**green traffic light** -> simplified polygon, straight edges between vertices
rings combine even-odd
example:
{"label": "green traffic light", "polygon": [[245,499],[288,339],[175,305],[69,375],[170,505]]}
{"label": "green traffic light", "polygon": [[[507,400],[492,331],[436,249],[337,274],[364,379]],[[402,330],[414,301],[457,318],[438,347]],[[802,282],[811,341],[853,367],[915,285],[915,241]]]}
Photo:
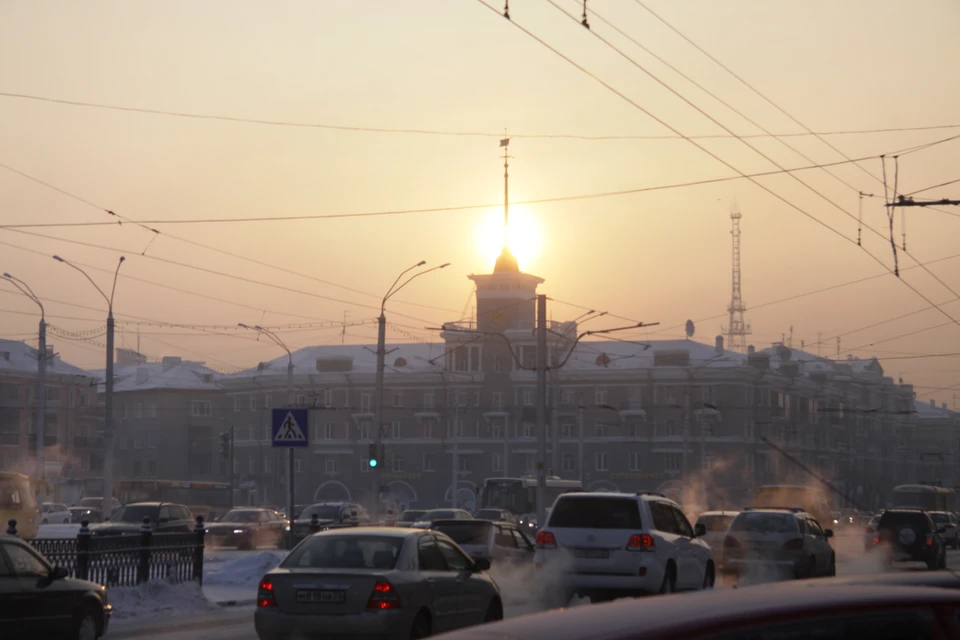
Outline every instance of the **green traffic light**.
{"label": "green traffic light", "polygon": [[371,459],[369,462],[369,466],[371,467],[375,467],[378,465],[378,461],[375,459]]}

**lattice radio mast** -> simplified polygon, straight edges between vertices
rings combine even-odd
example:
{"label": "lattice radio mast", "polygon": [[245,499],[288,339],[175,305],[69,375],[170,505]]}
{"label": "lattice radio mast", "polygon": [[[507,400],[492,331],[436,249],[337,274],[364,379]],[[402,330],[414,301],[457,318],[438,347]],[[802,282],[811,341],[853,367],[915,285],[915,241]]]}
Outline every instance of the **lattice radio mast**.
{"label": "lattice radio mast", "polygon": [[741,293],[740,225],[741,214],[737,202],[732,205],[731,217],[732,223],[732,295],[729,309],[728,332],[727,340],[729,349],[741,353],[747,352],[746,336],[751,333],[750,326],[745,323],[744,314],[746,310]]}

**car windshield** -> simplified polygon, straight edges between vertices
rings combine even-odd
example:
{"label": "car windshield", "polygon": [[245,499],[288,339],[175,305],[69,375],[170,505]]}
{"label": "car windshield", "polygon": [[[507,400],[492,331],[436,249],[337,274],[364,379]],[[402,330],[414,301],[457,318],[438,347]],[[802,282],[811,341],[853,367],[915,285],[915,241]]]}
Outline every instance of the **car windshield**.
{"label": "car windshield", "polygon": [[95,498],[85,498],[81,499],[77,505],[87,507],[98,507],[102,505],[103,499],[94,497]]}
{"label": "car windshield", "polygon": [[295,548],[280,565],[281,568],[346,569],[369,569],[381,571],[393,570],[405,539],[398,537],[368,535],[364,536],[320,535],[308,539]]}
{"label": "car windshield", "polygon": [[730,525],[736,516],[729,515],[706,515],[700,517],[697,522],[697,524],[703,524],[708,532],[712,533],[725,532],[729,529]]}
{"label": "car windshield", "polygon": [[120,508],[110,516],[109,521],[112,522],[135,523],[141,523],[144,517],[149,517],[151,522],[156,523],[159,510],[159,506],[145,505],[129,505]]}
{"label": "car windshield", "polygon": [[426,512],[425,510],[406,510],[401,513],[397,521],[404,522],[415,522],[421,518]]}
{"label": "car windshield", "polygon": [[636,500],[628,498],[600,497],[583,498],[579,497],[561,497],[555,506],[549,520],[549,526],[557,528],[629,529],[637,530],[642,527],[640,514]]}
{"label": "car windshield", "polygon": [[460,545],[487,545],[494,526],[488,522],[482,522],[463,520],[461,521],[440,523],[434,526],[435,529],[445,534]]}
{"label": "car windshield", "polygon": [[500,510],[494,509],[482,509],[477,512],[475,516],[477,519],[492,520],[498,520],[502,519],[502,514]]}
{"label": "car windshield", "polygon": [[934,521],[938,523],[949,523],[950,521],[949,515],[944,513],[934,513],[930,515]]}
{"label": "car windshield", "polygon": [[731,525],[731,531],[754,533],[794,533],[798,531],[797,518],[791,514],[778,513],[750,512],[752,513],[743,513],[736,517]]}
{"label": "car windshield", "polygon": [[456,510],[448,509],[436,509],[425,512],[420,519],[422,521],[430,521],[440,519],[452,519],[456,518],[458,513]]}
{"label": "car windshield", "polygon": [[225,522],[255,522],[259,520],[260,511],[250,510],[230,510],[220,518],[220,521]]}
{"label": "car windshield", "polygon": [[313,515],[316,515],[319,520],[331,520],[336,519],[339,515],[341,510],[339,505],[314,505],[305,509],[300,516],[301,519],[312,519]]}

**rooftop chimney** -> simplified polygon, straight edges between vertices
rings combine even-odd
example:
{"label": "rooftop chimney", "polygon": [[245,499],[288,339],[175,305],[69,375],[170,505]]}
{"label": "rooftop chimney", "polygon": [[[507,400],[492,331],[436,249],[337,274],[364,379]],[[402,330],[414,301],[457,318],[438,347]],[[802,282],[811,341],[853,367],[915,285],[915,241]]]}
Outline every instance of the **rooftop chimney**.
{"label": "rooftop chimney", "polygon": [[165,372],[171,369],[181,365],[182,361],[181,357],[171,356],[166,356],[162,358],[162,367]]}
{"label": "rooftop chimney", "polygon": [[941,405],[941,407],[943,410],[947,410],[947,405],[944,401]]}
{"label": "rooftop chimney", "polygon": [[754,354],[755,352],[755,348],[752,344],[747,347],[747,351],[748,355],[750,354]]}
{"label": "rooftop chimney", "polygon": [[722,335],[717,335],[715,342],[715,349],[718,355],[724,355],[724,340]]}
{"label": "rooftop chimney", "polygon": [[930,401],[930,406],[934,408],[936,408],[936,403],[935,399],[931,398]]}

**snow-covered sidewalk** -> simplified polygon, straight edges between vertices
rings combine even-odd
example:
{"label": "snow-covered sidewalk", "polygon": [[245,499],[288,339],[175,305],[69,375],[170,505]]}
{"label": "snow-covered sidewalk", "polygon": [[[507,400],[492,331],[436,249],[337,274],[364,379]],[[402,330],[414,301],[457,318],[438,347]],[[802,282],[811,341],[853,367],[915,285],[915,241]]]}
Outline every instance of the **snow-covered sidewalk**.
{"label": "snow-covered sidewalk", "polygon": [[242,606],[255,603],[259,583],[264,574],[276,567],[286,557],[287,551],[263,551],[257,553],[230,558],[224,561],[223,556],[212,555],[209,559],[205,559],[203,593],[209,601],[222,606]]}

